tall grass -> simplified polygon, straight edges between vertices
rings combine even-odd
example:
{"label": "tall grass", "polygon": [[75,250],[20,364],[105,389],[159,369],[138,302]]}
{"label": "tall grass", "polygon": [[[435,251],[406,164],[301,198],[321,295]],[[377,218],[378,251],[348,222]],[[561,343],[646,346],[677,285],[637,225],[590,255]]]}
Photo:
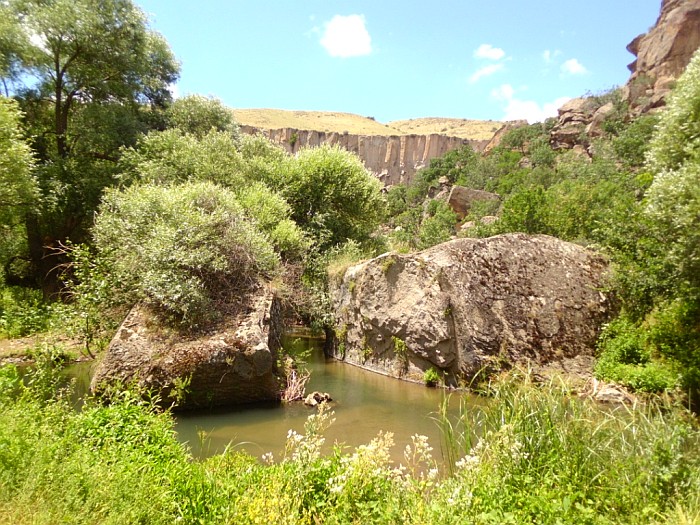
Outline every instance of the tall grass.
{"label": "tall grass", "polygon": [[696,420],[686,412],[663,401],[631,406],[603,407],[588,400],[579,398],[562,383],[555,381],[542,385],[533,385],[526,374],[518,374],[490,387],[491,401],[476,407],[463,404],[458,421],[451,421],[444,412],[439,420],[443,430],[444,452],[448,465],[452,465],[452,485],[470,488],[460,501],[475,519],[488,523],[643,523],[662,522],[679,509],[694,520],[699,519],[700,470],[699,437]]}
{"label": "tall grass", "polygon": [[188,449],[176,441],[171,415],[129,391],[112,399],[108,406],[88,400],[80,412],[73,410],[64,394],[55,395],[54,369],[47,367],[28,386],[20,382],[15,368],[0,368],[0,524],[118,524],[229,523],[294,524],[405,523],[428,524],[553,523],[599,524],[622,523],[700,523],[700,473],[697,430],[688,414],[668,406],[632,407],[603,411],[591,403],[575,398],[558,383],[537,387],[520,378],[493,385],[490,401],[474,409],[464,407],[459,422],[451,421],[447,452],[452,455],[453,473],[438,473],[427,438],[417,435],[405,451],[402,466],[390,462],[391,434],[381,433],[369,443],[349,452],[338,447],[330,455],[321,454],[324,430],[332,421],[332,413],[322,411],[310,417],[303,434],[289,433],[284,457],[259,459],[232,451],[201,461],[194,460]]}

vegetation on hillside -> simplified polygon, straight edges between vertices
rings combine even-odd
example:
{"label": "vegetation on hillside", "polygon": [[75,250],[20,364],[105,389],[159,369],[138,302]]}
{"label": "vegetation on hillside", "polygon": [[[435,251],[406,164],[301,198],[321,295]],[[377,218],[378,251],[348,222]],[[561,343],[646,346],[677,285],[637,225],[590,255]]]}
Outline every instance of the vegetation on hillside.
{"label": "vegetation on hillside", "polygon": [[[463,147],[434,160],[409,186],[393,186],[386,194],[356,156],[335,146],[300,150],[294,158],[262,137],[242,136],[231,112],[217,100],[196,95],[173,101],[167,88],[179,71],[166,42],[148,27],[145,15],[129,0],[12,0],[0,3],[0,73],[5,96],[0,96],[0,334],[10,338],[45,332],[80,339],[87,354],[98,352],[133,303],[147,303],[173,331],[206,330],[252,286],[272,282],[308,324],[329,328],[328,273],[388,249],[419,250],[456,236],[485,236],[515,231],[552,235],[599,250],[609,256],[615,272],[608,287],[619,298],[620,313],[601,334],[596,374],[642,392],[684,394],[697,403],[700,379],[700,52],[694,57],[662,113],[632,118],[616,91],[594,97],[596,104],[614,103],[598,138],[580,137],[587,151],[553,151],[548,140],[552,122],[516,128],[487,156]],[[402,467],[388,462],[391,435],[383,434],[358,450],[320,454],[327,412],[310,417],[304,436],[290,432],[286,455],[267,464],[233,451],[199,462],[175,440],[171,414],[158,408],[152,393],[125,391],[114,395],[109,406],[88,399],[81,411],[74,411],[59,384],[54,365],[62,359],[60,344],[48,354],[35,348],[36,369],[21,380],[15,367],[0,367],[0,522],[17,523],[400,523],[696,523],[700,522],[698,428],[694,416],[658,395],[642,405],[604,411],[555,384],[535,386],[524,376],[496,381],[485,391],[491,402],[454,420],[439,416],[445,437],[441,467],[423,437],[416,436]],[[462,221],[438,194],[444,182],[497,193],[502,199],[475,203]]]}

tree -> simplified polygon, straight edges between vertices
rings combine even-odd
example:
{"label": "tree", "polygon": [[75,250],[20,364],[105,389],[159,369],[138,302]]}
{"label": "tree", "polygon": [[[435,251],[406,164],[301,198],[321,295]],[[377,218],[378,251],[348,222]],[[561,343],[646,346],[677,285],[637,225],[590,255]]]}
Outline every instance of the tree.
{"label": "tree", "polygon": [[231,110],[223,105],[219,99],[209,98],[198,95],[190,95],[174,101],[166,111],[167,127],[176,128],[186,133],[201,137],[213,130],[217,131],[228,132],[237,140],[239,131]]}
{"label": "tree", "polygon": [[367,171],[357,156],[337,146],[322,145],[316,148],[302,149],[289,165],[286,173],[280,174],[276,187],[291,205],[293,219],[315,239],[321,252],[350,240],[365,241],[378,225],[383,213],[384,204],[381,194],[381,183]]}
{"label": "tree", "polygon": [[121,191],[114,189],[107,191],[95,223],[94,236],[98,253],[95,264],[100,270],[98,275],[92,275],[95,281],[107,283],[105,297],[114,303],[132,304],[139,301],[148,304],[165,318],[184,328],[200,327],[215,319],[221,308],[234,303],[262,276],[269,277],[279,265],[279,258],[267,236],[248,218],[233,192],[211,183],[187,183],[164,186],[136,185]]}
{"label": "tree", "polygon": [[[164,39],[148,28],[144,14],[129,0],[13,0],[3,4],[22,30],[25,45],[11,63],[17,64],[18,78],[25,80],[36,79],[36,83],[17,88],[15,93],[25,111],[38,161],[36,173],[43,194],[48,197],[41,212],[26,214],[26,226],[29,251],[47,296],[57,291],[56,262],[47,246],[58,244],[69,237],[78,242],[85,238],[90,219],[97,206],[103,189],[114,184],[119,147],[136,141],[137,134],[148,128],[148,119],[171,100],[168,85],[178,77],[178,67]],[[105,122],[113,123],[114,127],[101,125]]]}
{"label": "tree", "polygon": [[30,148],[22,136],[20,128],[20,112],[15,102],[0,96],[0,225],[0,262],[5,274],[5,281],[17,284],[23,281],[27,276],[18,274],[14,269],[18,260],[15,254],[17,245],[21,245],[20,218],[28,211],[38,208],[38,187],[31,173],[34,160]]}
{"label": "tree", "polygon": [[33,161],[31,150],[22,136],[20,129],[20,114],[17,104],[13,101],[4,97],[0,96],[0,216],[2,224],[7,225],[15,221],[17,216],[24,210],[31,209],[37,205],[38,189],[31,172]]}

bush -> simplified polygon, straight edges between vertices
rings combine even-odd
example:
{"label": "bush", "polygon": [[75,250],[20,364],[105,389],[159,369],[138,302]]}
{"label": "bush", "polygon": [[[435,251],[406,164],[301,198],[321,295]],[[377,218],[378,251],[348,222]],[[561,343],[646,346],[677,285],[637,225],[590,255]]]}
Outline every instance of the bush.
{"label": "bush", "polygon": [[229,302],[263,276],[270,276],[280,262],[267,235],[258,228],[255,221],[246,216],[242,207],[230,191],[209,183],[190,183],[174,186],[136,186],[123,191],[111,191],[106,194],[95,224],[94,238],[98,253],[108,270],[102,275],[110,280],[110,286],[123,291],[121,302],[144,301],[167,318],[184,327],[193,328],[212,320],[215,310],[214,303]]}
{"label": "bush", "polygon": [[298,225],[313,237],[322,251],[351,239],[361,242],[367,240],[378,225],[383,215],[383,200],[381,194],[381,183],[367,171],[357,156],[337,146],[323,146],[316,148],[306,148],[301,150],[285,175],[280,181],[281,185],[278,189],[290,204],[292,209],[292,217]]}
{"label": "bush", "polygon": [[649,392],[659,392],[675,388],[678,384],[679,375],[669,365],[657,360],[652,361],[652,346],[649,341],[648,331],[625,317],[620,317],[606,326],[599,340],[599,356],[595,368],[596,376],[601,379],[619,383],[638,391]]}
{"label": "bush", "polygon": [[194,135],[200,138],[214,130],[230,134],[235,140],[239,140],[239,131],[231,110],[223,105],[220,100],[199,95],[189,95],[177,99],[166,109],[166,118],[168,127],[177,129],[184,133]]}

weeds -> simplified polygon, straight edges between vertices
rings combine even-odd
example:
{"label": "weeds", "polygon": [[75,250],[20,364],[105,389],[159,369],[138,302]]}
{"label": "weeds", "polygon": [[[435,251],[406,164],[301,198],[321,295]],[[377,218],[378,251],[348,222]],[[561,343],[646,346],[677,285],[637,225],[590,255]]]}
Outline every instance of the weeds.
{"label": "weeds", "polygon": [[113,396],[107,406],[88,400],[78,413],[60,397],[46,398],[35,391],[41,382],[22,383],[14,367],[0,368],[0,523],[109,523],[116,524],[229,523],[292,524],[407,523],[436,524],[547,523],[574,524],[698,523],[700,508],[700,461],[697,426],[686,412],[663,404],[603,410],[593,403],[573,397],[564,384],[531,385],[527,377],[511,377],[489,386],[490,398],[481,406],[463,405],[459,419],[448,418],[446,408],[438,419],[445,431],[443,473],[432,455],[432,446],[424,436],[413,436],[400,465],[390,462],[391,434],[381,432],[371,442],[348,452],[337,446],[331,454],[323,453],[324,433],[334,416],[324,406],[309,418],[302,434],[290,430],[285,454],[277,463],[269,453],[262,462],[232,449],[202,461],[194,460],[189,451],[176,440],[171,413],[129,391]]}

